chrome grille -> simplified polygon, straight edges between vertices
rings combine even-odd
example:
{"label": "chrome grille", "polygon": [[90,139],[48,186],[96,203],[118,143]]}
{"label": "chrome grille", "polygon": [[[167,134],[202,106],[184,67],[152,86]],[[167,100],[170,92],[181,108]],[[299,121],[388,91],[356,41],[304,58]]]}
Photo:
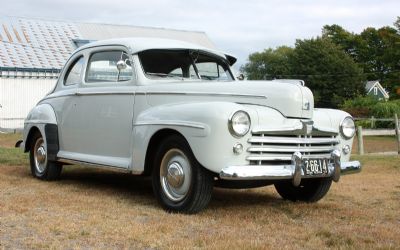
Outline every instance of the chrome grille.
{"label": "chrome grille", "polygon": [[289,164],[293,153],[297,151],[307,158],[330,158],[330,154],[339,142],[335,135],[301,135],[279,134],[253,133],[251,138],[248,141],[250,145],[247,150],[249,154],[246,159],[250,162],[250,165],[266,165],[285,164]]}

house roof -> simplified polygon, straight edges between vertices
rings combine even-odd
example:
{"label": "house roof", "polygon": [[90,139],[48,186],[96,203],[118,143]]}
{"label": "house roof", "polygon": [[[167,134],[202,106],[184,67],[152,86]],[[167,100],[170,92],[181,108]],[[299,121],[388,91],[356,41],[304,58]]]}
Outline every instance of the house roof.
{"label": "house roof", "polygon": [[378,89],[387,100],[389,97],[389,95],[383,87],[378,80],[373,80],[375,81],[367,81],[365,85],[365,89],[367,94],[372,91],[373,88],[375,87],[379,88]]}
{"label": "house roof", "polygon": [[365,89],[367,93],[371,90],[376,83],[379,83],[379,81],[375,80],[373,81],[367,81],[365,85]]}
{"label": "house roof", "polygon": [[215,49],[214,45],[204,32],[169,29],[149,27],[141,27],[137,26],[74,22],[20,17],[0,16],[0,67],[7,68],[40,69],[50,69],[48,68],[60,69],[73,51],[81,44],[89,41],[125,37],[156,37],[180,40],[196,44],[208,49]]}

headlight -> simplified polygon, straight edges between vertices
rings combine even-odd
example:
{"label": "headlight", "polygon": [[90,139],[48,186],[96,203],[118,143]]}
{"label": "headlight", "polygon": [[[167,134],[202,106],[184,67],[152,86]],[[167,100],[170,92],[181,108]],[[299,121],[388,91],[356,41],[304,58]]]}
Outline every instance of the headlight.
{"label": "headlight", "polygon": [[344,118],[340,125],[340,131],[343,137],[344,137],[347,139],[349,139],[353,137],[355,133],[355,125],[354,121],[351,117],[347,117],[345,118]]}
{"label": "headlight", "polygon": [[251,121],[249,115],[244,111],[236,111],[231,117],[228,122],[229,131],[230,131],[232,135],[237,137],[241,137],[247,134],[250,129],[251,123]]}

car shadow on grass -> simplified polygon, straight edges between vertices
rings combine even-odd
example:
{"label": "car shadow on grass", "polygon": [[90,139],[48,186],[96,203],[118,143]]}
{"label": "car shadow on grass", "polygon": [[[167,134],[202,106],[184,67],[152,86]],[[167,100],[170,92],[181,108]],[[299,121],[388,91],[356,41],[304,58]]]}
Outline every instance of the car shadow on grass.
{"label": "car shadow on grass", "polygon": [[151,197],[153,193],[151,185],[151,181],[148,177],[136,176],[128,174],[111,171],[88,168],[79,168],[77,169],[69,169],[63,170],[60,181],[60,184],[65,185],[73,185],[84,190],[98,191],[108,193],[117,193],[121,195],[133,196],[146,196]]}
{"label": "car shadow on grass", "polygon": [[[63,171],[60,182],[61,185],[69,184],[74,185],[80,189],[85,190],[95,190],[98,192],[102,192],[127,196],[134,200],[137,197],[146,198],[155,202],[155,196],[154,198],[150,177],[136,176],[128,174],[91,168],[73,167],[66,167]],[[266,192],[262,189],[234,189],[214,188],[212,200],[210,205],[214,207],[231,206],[251,206],[255,203],[264,205],[276,202],[282,200],[270,192]]]}
{"label": "car shadow on grass", "polygon": [[[141,204],[158,206],[155,198],[153,194],[152,186],[150,177],[136,176],[124,173],[94,168],[89,168],[77,166],[66,166],[63,170],[60,180],[52,183],[62,188],[68,188],[67,192],[89,192],[100,197],[104,195],[111,196],[119,195],[117,196],[135,204]],[[246,207],[261,206],[280,207],[292,202],[282,200],[277,194],[273,192],[271,188],[241,189],[229,189],[214,187],[213,194],[209,207],[213,209]]]}

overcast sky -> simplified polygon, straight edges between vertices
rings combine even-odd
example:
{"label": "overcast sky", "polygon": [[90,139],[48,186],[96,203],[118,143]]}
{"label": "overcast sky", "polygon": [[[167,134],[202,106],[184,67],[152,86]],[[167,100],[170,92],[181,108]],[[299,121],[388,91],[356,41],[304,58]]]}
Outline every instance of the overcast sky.
{"label": "overcast sky", "polygon": [[400,0],[330,0],[324,1],[302,0],[250,0],[246,1],[230,0],[147,0],[140,1],[132,0],[13,0],[2,4],[0,10],[0,14],[4,15],[47,18],[64,20],[145,26],[190,30],[204,31],[219,49],[233,54],[238,57],[238,64],[244,63],[250,53],[272,47],[283,45],[293,46],[296,39],[310,38],[320,35],[322,26],[326,24],[338,24],[351,32],[360,32],[366,27],[373,27],[392,26],[397,17],[400,16]]}

